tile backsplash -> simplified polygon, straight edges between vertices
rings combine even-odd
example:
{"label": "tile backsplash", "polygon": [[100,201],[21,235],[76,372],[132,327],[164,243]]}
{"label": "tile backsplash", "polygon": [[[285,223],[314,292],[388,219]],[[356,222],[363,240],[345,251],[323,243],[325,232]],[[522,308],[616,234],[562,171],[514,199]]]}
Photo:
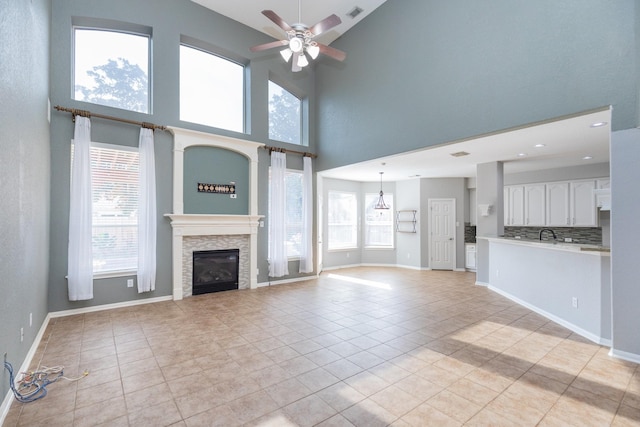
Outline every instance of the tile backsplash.
{"label": "tile backsplash", "polygon": [[476,226],[472,226],[468,223],[465,223],[465,234],[464,239],[465,243],[476,243]]}
{"label": "tile backsplash", "polygon": [[[571,238],[573,243],[603,245],[603,236],[601,227],[548,227],[554,231],[559,241],[564,241],[565,238]],[[523,239],[531,240],[535,240],[539,239],[539,233],[541,229],[546,227],[504,227],[504,237],[508,237],[513,238],[517,236]],[[552,238],[551,233],[545,233],[543,238],[548,239]],[[465,238],[466,241],[466,233]]]}

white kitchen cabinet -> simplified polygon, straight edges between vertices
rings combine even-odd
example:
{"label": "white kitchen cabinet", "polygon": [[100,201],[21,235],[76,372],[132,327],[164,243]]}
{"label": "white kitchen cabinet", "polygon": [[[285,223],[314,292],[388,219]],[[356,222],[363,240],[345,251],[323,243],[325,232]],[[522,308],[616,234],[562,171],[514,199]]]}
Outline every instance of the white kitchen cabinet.
{"label": "white kitchen cabinet", "polygon": [[476,271],[476,245],[474,244],[465,244],[465,268],[472,271]]}
{"label": "white kitchen cabinet", "polygon": [[542,226],[546,225],[545,219],[546,215],[545,202],[545,184],[532,184],[524,186],[524,214],[525,216],[524,221],[526,226]]}
{"label": "white kitchen cabinet", "polygon": [[504,213],[505,219],[505,225],[512,226],[521,226],[525,225],[524,204],[524,186],[520,185],[511,186],[505,187],[505,204],[506,208]]}
{"label": "white kitchen cabinet", "polygon": [[589,227],[593,227],[597,226],[597,212],[594,191],[596,187],[596,180],[570,181],[570,199],[571,225],[578,227],[582,226]]}
{"label": "white kitchen cabinet", "polygon": [[610,189],[610,178],[600,178],[596,180],[596,188],[599,189]]}
{"label": "white kitchen cabinet", "polygon": [[556,182],[546,184],[546,226],[570,226],[571,224],[569,202],[569,182]]}

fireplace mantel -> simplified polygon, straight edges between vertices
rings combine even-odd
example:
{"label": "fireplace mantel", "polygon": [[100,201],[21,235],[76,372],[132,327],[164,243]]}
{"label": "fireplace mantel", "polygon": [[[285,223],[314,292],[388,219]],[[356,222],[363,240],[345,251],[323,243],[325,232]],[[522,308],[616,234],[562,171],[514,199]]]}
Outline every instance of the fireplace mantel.
{"label": "fireplace mantel", "polygon": [[264,216],[256,215],[225,215],[203,214],[165,214],[164,216],[170,218],[174,232],[184,236],[205,235],[222,235],[245,234],[256,234],[259,222]]}
{"label": "fireplace mantel", "polygon": [[[257,214],[258,198],[258,149],[265,145],[256,142],[173,127],[168,128],[174,136],[173,165],[173,212],[164,215],[171,220],[173,232],[172,242],[173,290],[173,300],[180,300],[184,297],[182,280],[183,262],[183,245],[185,238],[204,236],[249,236],[249,273],[248,288],[257,288],[257,238],[258,228],[262,216]],[[249,210],[248,215],[195,214],[185,214],[183,202],[184,158],[184,150],[193,146],[204,146],[221,148],[239,153],[246,157],[249,161]]]}

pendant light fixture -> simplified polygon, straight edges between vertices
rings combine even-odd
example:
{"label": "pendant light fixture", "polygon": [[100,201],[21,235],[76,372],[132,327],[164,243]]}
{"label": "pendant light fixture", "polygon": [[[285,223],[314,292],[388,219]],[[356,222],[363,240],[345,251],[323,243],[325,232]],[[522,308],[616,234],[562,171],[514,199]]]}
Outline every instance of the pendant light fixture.
{"label": "pendant light fixture", "polygon": [[384,172],[379,172],[380,174],[380,189],[378,201],[374,207],[374,209],[378,210],[382,210],[389,209],[391,208],[384,202],[384,197],[383,199],[384,194],[382,188],[382,176]]}

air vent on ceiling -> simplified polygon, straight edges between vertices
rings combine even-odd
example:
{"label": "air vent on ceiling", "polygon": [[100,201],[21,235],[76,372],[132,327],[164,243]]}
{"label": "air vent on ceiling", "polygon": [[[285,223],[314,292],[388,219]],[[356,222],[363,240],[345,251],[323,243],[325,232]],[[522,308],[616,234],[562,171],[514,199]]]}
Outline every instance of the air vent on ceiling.
{"label": "air vent on ceiling", "polygon": [[351,11],[347,13],[347,17],[348,16],[353,19],[357,17],[359,14],[363,12],[363,9],[357,6],[355,6]]}
{"label": "air vent on ceiling", "polygon": [[450,153],[451,156],[456,157],[461,157],[469,155],[470,153],[463,151],[458,151],[460,152]]}

